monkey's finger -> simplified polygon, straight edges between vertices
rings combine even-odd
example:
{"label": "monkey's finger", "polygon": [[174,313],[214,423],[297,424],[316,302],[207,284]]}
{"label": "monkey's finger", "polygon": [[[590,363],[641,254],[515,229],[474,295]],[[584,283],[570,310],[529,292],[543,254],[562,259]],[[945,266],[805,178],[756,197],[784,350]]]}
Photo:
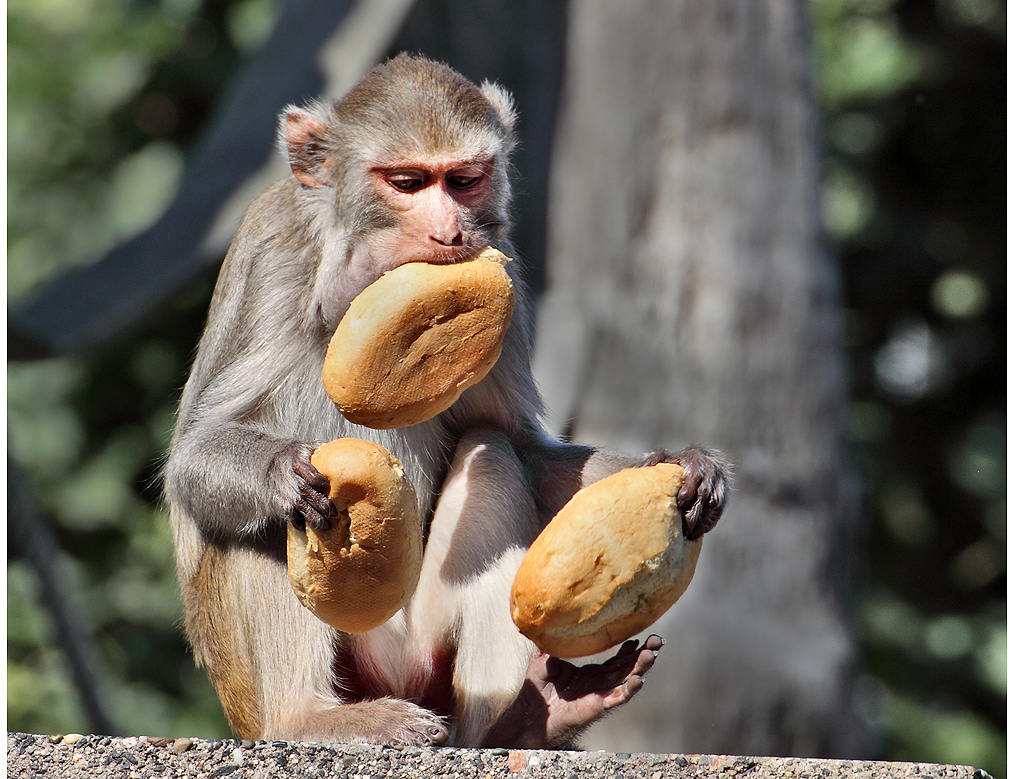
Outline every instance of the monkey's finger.
{"label": "monkey's finger", "polygon": [[631,669],[630,676],[644,676],[653,667],[658,655],[657,651],[646,649],[642,649],[639,653],[633,668]]}
{"label": "monkey's finger", "polygon": [[585,694],[594,693],[605,693],[624,683],[634,672],[637,663],[633,662],[628,665],[613,667],[606,665],[599,667],[585,666],[590,669],[582,686]]}
{"label": "monkey's finger", "polygon": [[654,662],[654,652],[644,652],[647,657],[643,658],[638,654],[626,656],[623,663],[613,663],[614,658],[601,664],[593,664],[580,667],[571,684],[565,689],[557,688],[562,698],[570,700],[592,695],[607,695],[635,675],[642,673]]}
{"label": "monkey's finger", "polygon": [[622,644],[616,654],[604,662],[604,665],[615,665],[627,662],[630,658],[638,649],[638,641],[635,639],[630,639]]}
{"label": "monkey's finger", "polygon": [[647,668],[651,666],[665,642],[660,636],[653,634],[646,638],[645,642],[639,646],[636,639],[629,640],[623,644],[615,656],[603,663],[603,667],[612,671],[620,671],[625,674],[638,673],[640,668]]}
{"label": "monkey's finger", "polygon": [[299,498],[306,502],[319,514],[324,517],[333,517],[337,515],[337,510],[326,495],[311,489],[305,485],[300,485],[299,492]]}
{"label": "monkey's finger", "polygon": [[644,678],[654,665],[658,653],[658,649],[648,647],[662,647],[662,640],[657,636],[652,636],[640,649],[634,665],[626,675],[620,678],[616,679],[612,689],[604,690],[603,707],[607,710],[630,700],[644,686]]}
{"label": "monkey's finger", "polygon": [[[623,643],[616,654],[602,663],[586,665],[576,669],[574,688],[579,694],[604,693],[622,683],[631,675],[639,672],[640,668],[650,667],[657,653],[655,648],[649,650],[635,639],[631,639]],[[661,639],[654,635],[653,638],[658,640],[652,643],[653,647],[661,646]]]}
{"label": "monkey's finger", "polygon": [[696,540],[715,527],[722,515],[723,509],[714,491],[703,487],[700,491],[702,493],[698,500],[689,511],[685,511],[684,518],[684,535],[690,541]]}
{"label": "monkey's finger", "polygon": [[545,677],[549,681],[560,691],[570,685],[576,674],[580,670],[576,666],[560,658],[551,656],[547,656],[545,664]]}
{"label": "monkey's finger", "polygon": [[665,644],[665,640],[657,634],[651,634],[646,639],[643,648],[657,653]]}
{"label": "monkey's finger", "polygon": [[300,496],[295,503],[295,510],[298,514],[306,523],[311,525],[315,530],[321,532],[329,530],[332,526],[329,517],[323,515],[319,512],[304,498]]}
{"label": "monkey's finger", "polygon": [[694,541],[703,536],[705,531],[702,528],[701,518],[702,510],[702,504],[699,502],[694,504],[690,510],[686,510],[683,517],[683,533],[686,539],[690,541]]}
{"label": "monkey's finger", "polygon": [[607,711],[628,702],[641,690],[644,685],[644,679],[640,676],[632,676],[617,686],[603,697],[602,704],[604,711]]}
{"label": "monkey's finger", "polygon": [[684,481],[676,496],[677,504],[681,510],[686,511],[692,507],[699,498],[699,493],[704,480],[700,470],[690,465],[684,465],[685,470]]}
{"label": "monkey's finger", "polygon": [[661,463],[673,461],[673,456],[664,450],[655,450],[646,455],[639,464],[640,467],[650,467]]}
{"label": "monkey's finger", "polygon": [[319,472],[309,461],[298,458],[295,458],[293,462],[293,469],[295,473],[317,492],[327,496],[330,492],[330,480],[324,475]]}
{"label": "monkey's finger", "polygon": [[716,508],[711,501],[705,505],[696,524],[694,539],[688,536],[689,540],[694,540],[713,529],[717,524],[721,515],[721,511]]}

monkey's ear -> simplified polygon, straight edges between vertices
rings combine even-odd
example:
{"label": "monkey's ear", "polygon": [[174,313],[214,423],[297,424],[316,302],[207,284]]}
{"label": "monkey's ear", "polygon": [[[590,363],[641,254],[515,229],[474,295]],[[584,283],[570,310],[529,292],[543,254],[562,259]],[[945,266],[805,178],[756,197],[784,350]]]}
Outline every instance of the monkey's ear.
{"label": "monkey's ear", "polygon": [[329,165],[326,135],[327,126],[323,120],[305,111],[297,109],[289,109],[283,114],[284,122],[281,135],[287,157],[294,176],[306,187],[316,187],[325,185],[329,182],[328,169]]}
{"label": "monkey's ear", "polygon": [[513,131],[517,116],[513,97],[503,86],[485,80],[481,86],[481,91],[494,108],[500,120],[508,132]]}

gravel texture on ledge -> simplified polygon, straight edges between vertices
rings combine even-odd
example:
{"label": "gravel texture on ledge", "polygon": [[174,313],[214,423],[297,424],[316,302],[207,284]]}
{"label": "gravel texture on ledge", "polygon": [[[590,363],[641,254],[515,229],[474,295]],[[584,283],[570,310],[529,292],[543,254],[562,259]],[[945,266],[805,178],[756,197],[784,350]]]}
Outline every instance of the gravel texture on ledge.
{"label": "gravel texture on ledge", "polygon": [[787,779],[885,779],[903,777],[918,779],[991,779],[986,772],[971,767],[934,764],[783,758],[571,751],[389,747],[354,745],[330,745],[275,741],[179,739],[144,737],[111,737],[73,734],[54,736],[7,733],[7,770],[9,778],[59,777],[63,779],[118,777],[167,779],[171,777],[269,779],[276,777],[348,777],[352,779],[380,779],[384,777],[445,777],[449,779],[539,777],[550,779]]}

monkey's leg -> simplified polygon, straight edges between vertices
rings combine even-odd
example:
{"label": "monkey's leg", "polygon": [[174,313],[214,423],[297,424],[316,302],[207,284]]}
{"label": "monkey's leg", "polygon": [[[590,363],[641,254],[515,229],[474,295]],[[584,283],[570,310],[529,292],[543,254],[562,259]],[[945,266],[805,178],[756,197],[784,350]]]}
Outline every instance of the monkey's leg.
{"label": "monkey's leg", "polygon": [[289,584],[285,563],[257,550],[238,547],[223,549],[211,545],[204,553],[197,574],[184,589],[187,629],[200,663],[207,668],[232,725],[242,737],[327,742],[400,743],[422,745],[441,743],[448,733],[436,715],[411,703],[388,698],[347,704],[336,694],[333,665],[337,634],[299,603]]}
{"label": "monkey's leg", "polygon": [[462,437],[436,507],[426,546],[420,580],[408,612],[417,645],[424,650],[439,649],[453,640],[456,646],[453,680],[455,711],[451,743],[476,747],[489,727],[513,702],[523,684],[533,649],[531,642],[519,633],[510,616],[509,597],[511,584],[524,553],[540,529],[529,483],[508,439],[498,431],[476,428]]}

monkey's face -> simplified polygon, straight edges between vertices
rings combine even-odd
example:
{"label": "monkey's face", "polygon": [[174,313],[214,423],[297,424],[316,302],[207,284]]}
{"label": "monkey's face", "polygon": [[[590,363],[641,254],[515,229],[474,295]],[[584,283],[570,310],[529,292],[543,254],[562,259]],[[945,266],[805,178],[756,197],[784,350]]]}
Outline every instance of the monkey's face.
{"label": "monkey's face", "polygon": [[393,219],[393,228],[377,232],[372,253],[384,271],[409,262],[450,263],[469,257],[489,245],[491,237],[484,228],[485,216],[491,209],[493,161],[488,159],[419,158],[399,160],[371,167],[368,175],[375,195]]}
{"label": "monkey's face", "polygon": [[320,311],[326,327],[333,330],[355,296],[389,270],[410,263],[449,264],[468,259],[498,240],[505,226],[503,199],[494,157],[441,155],[432,153],[380,158],[384,161],[334,165],[340,173],[335,189],[339,220],[352,225],[340,273],[319,290]]}

